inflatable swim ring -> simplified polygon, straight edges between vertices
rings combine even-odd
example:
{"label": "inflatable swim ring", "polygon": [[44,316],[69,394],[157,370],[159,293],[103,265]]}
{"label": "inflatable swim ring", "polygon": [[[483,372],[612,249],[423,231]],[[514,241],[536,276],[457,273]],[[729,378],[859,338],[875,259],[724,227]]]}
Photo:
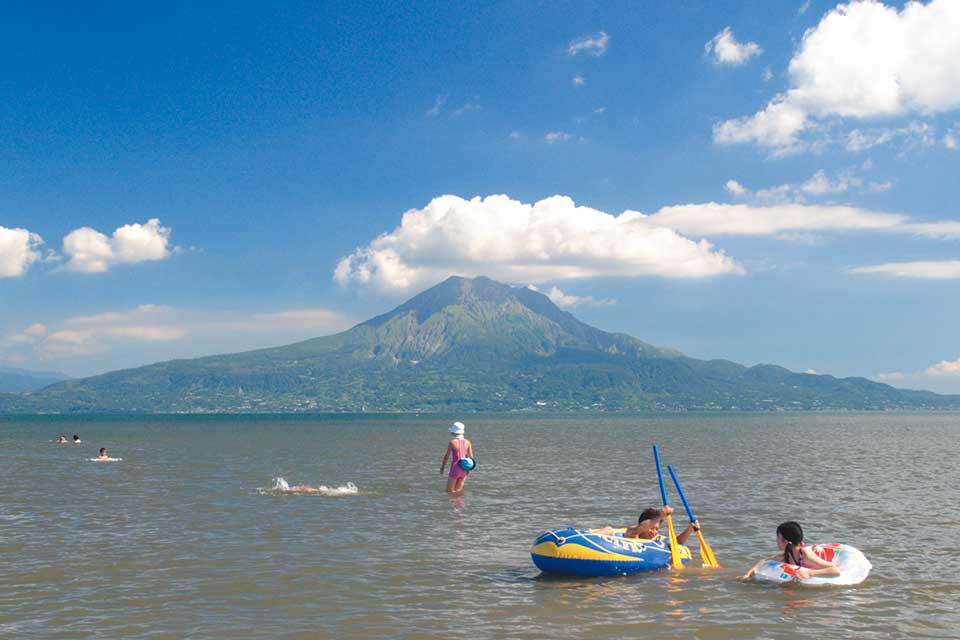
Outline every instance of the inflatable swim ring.
{"label": "inflatable swim ring", "polygon": [[[813,552],[822,559],[833,562],[840,570],[840,576],[817,576],[798,581],[801,585],[855,585],[864,581],[872,568],[871,564],[860,550],[850,545],[836,544],[818,544],[810,547]],[[795,575],[799,566],[770,560],[761,565],[755,574],[755,579],[783,583],[796,581]]]}
{"label": "inflatable swim ring", "polygon": [[[659,535],[654,540],[623,538],[624,529],[616,529],[614,535],[601,535],[584,529],[567,528],[544,532],[534,542],[530,552],[534,563],[543,573],[583,577],[624,575],[647,571],[661,570],[670,567],[670,552],[668,538]],[[680,545],[681,560],[684,564],[692,558],[688,547]]]}

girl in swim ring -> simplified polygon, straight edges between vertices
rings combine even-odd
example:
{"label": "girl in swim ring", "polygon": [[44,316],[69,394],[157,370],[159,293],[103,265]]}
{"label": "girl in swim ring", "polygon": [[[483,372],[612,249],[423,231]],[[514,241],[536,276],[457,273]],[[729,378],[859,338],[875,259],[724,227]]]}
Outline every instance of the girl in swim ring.
{"label": "girl in swim ring", "polygon": [[465,425],[460,422],[455,422],[448,431],[455,436],[448,443],[441,465],[440,474],[443,475],[448,458],[451,462],[446,489],[447,494],[461,491],[469,471],[464,470],[459,463],[462,458],[467,457],[473,458],[472,442],[464,437]]}
{"label": "girl in swim ring", "polygon": [[[815,576],[840,576],[840,571],[834,563],[822,559],[803,543],[803,532],[800,524],[794,521],[788,521],[779,525],[776,531],[778,546],[782,553],[769,559],[788,564],[795,565],[799,567],[795,575],[797,580],[803,580]],[[766,559],[756,563],[741,579],[750,579],[764,563]]]}

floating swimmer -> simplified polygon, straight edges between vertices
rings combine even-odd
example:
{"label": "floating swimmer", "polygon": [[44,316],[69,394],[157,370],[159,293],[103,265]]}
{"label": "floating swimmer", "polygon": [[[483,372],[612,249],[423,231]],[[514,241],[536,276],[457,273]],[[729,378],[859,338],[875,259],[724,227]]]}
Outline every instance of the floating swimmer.
{"label": "floating swimmer", "polygon": [[837,577],[841,575],[840,570],[836,564],[817,555],[812,547],[804,544],[803,530],[800,524],[794,521],[787,521],[777,526],[776,537],[778,546],[782,553],[771,558],[762,560],[753,566],[742,578],[743,580],[754,578],[759,570],[772,561],[795,567],[791,577],[798,582],[814,577]]}
{"label": "floating swimmer", "polygon": [[79,436],[80,435],[74,434],[73,437],[73,444],[81,444],[82,441],[81,440]]}
{"label": "floating swimmer", "polygon": [[123,458],[113,458],[108,456],[105,448],[101,447],[99,450],[99,454],[97,458],[90,459],[91,461],[104,462],[110,462],[119,461]]}
{"label": "floating swimmer", "polygon": [[465,424],[456,421],[448,430],[455,436],[448,443],[441,465],[440,474],[442,474],[449,458],[451,462],[446,489],[447,494],[462,491],[467,475],[476,466],[471,441],[464,438]]}
{"label": "floating swimmer", "polygon": [[68,442],[68,441],[65,435],[61,435],[56,441],[56,443],[60,444],[64,444]]}
{"label": "floating swimmer", "polygon": [[331,496],[353,495],[358,493],[358,488],[351,482],[347,482],[345,485],[337,487],[329,487],[322,485],[315,487],[307,485],[300,485],[290,486],[284,478],[280,477],[274,479],[274,486],[267,489],[257,489],[261,494],[278,493],[317,494]]}

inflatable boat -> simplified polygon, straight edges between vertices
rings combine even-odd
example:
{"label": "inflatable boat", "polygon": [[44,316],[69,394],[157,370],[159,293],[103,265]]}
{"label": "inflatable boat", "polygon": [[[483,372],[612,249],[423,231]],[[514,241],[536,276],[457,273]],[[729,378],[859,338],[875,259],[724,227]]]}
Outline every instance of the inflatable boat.
{"label": "inflatable boat", "polygon": [[[613,535],[598,534],[589,530],[568,528],[546,531],[537,537],[531,549],[532,560],[541,571],[548,574],[583,577],[614,576],[666,569],[670,566],[670,552],[668,538],[659,535],[653,540],[622,537],[626,529],[615,529]],[[692,558],[688,547],[679,545],[681,562],[686,563]]]}
{"label": "inflatable boat", "polygon": [[855,585],[864,581],[872,568],[871,564],[860,550],[850,545],[838,544],[817,544],[809,547],[817,556],[836,565],[840,571],[840,576],[816,576],[801,580],[797,580],[796,575],[799,566],[771,560],[767,561],[759,567],[755,574],[755,579],[778,583],[795,582],[805,585]]}

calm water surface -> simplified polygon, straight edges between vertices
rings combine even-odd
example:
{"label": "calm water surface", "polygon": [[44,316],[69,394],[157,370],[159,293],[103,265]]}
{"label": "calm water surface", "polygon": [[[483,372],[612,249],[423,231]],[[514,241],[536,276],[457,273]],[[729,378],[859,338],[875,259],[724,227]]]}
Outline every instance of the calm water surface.
{"label": "calm water surface", "polygon": [[[318,418],[302,419],[249,417],[100,419],[0,418],[0,445],[5,454],[0,501],[0,637],[287,638],[447,637],[518,638],[960,638],[960,553],[960,476],[955,465],[960,415],[929,414],[815,415],[703,417],[464,417],[479,463],[462,496],[447,497],[439,470],[449,420],[435,417]],[[654,441],[677,470],[723,568],[606,579],[574,580],[542,578],[530,560],[529,546],[542,529],[627,523],[659,499],[650,446]],[[863,549],[875,566],[866,583],[852,588],[777,587],[735,580],[758,558],[775,552],[774,528],[783,519],[799,519],[813,542],[845,542]],[[279,476],[291,484],[357,485],[358,494],[337,497],[260,492]],[[48,443],[62,433],[82,435],[82,446]],[[121,462],[91,463],[100,445]]]}

